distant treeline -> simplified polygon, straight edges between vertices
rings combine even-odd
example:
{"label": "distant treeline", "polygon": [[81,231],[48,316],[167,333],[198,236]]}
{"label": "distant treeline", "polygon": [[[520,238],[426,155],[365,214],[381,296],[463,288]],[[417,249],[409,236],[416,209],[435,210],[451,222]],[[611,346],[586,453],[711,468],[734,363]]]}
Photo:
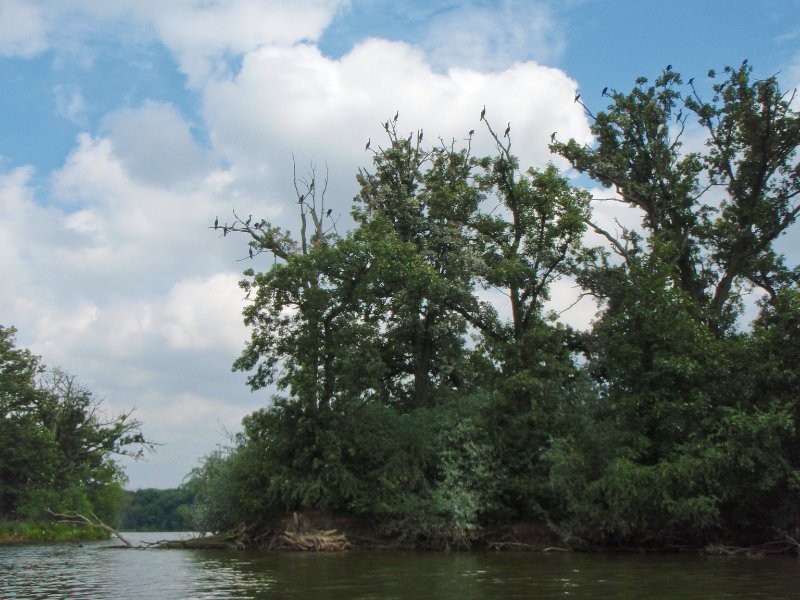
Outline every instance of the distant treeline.
{"label": "distant treeline", "polygon": [[193,530],[193,507],[194,499],[193,494],[186,486],[173,489],[143,489],[125,492],[127,502],[119,517],[118,528],[123,531],[186,531]]}

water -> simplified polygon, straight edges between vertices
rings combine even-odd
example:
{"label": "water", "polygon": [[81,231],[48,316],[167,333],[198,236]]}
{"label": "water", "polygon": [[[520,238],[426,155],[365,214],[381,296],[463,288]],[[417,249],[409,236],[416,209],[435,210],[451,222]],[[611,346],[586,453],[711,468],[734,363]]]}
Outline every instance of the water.
{"label": "water", "polygon": [[[0,547],[0,599],[79,598],[89,600],[114,598],[137,599],[309,599],[407,599],[432,598],[466,600],[490,598],[608,598],[633,599],[800,598],[800,561],[795,558],[767,558],[753,561],[745,558],[681,555],[486,553],[345,552],[332,554],[112,549],[115,541],[77,544],[49,544]],[[126,536],[133,542],[176,538],[176,534],[131,533]]]}

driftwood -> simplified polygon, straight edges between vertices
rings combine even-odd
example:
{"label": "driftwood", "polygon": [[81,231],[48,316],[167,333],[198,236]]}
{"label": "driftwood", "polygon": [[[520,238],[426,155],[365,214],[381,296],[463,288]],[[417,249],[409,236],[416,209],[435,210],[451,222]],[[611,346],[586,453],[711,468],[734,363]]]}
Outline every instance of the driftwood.
{"label": "driftwood", "polygon": [[53,516],[60,519],[60,522],[78,524],[103,530],[115,536],[128,547],[133,547],[133,545],[117,531],[106,524],[93,513],[90,513],[94,521],[79,513],[68,514],[56,513],[48,509],[47,512]]}
{"label": "driftwood", "polygon": [[786,535],[784,539],[746,547],[733,546],[713,545],[706,548],[706,553],[730,556],[740,555],[753,559],[762,558],[768,555],[774,555],[789,554],[793,553],[800,554],[800,543],[793,536]]}
{"label": "driftwood", "polygon": [[324,552],[331,551],[340,551],[348,549],[351,545],[344,534],[339,533],[335,530],[319,531],[295,532],[287,530],[279,534],[274,535],[268,549],[280,549],[287,550]]}

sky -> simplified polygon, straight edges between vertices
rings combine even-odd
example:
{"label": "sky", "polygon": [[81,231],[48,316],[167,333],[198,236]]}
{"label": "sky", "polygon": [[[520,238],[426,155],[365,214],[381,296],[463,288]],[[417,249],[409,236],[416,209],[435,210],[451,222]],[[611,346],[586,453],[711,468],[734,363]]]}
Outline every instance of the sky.
{"label": "sky", "polygon": [[[591,111],[603,109],[602,87],[628,90],[640,74],[655,79],[669,63],[687,79],[748,59],[759,78],[777,73],[784,90],[800,85],[800,0],[637,0],[442,0],[0,0],[0,325],[17,327],[17,344],[41,356],[44,364],[72,372],[114,414],[134,408],[147,437],[161,444],[145,462],[123,461],[131,489],[177,486],[202,457],[227,441],[245,415],[268,404],[274,390],[249,391],[243,374],[230,371],[249,334],[240,317],[245,300],[237,284],[243,268],[268,269],[271,261],[263,256],[250,264],[244,239],[221,236],[209,228],[215,218],[231,219],[233,209],[292,229],[297,224],[292,175],[293,156],[301,176],[312,165],[329,172],[328,203],[344,227],[348,220],[357,169],[371,165],[366,140],[383,141],[381,123],[398,110],[400,131],[425,130],[427,138],[462,139],[475,127],[474,151],[489,154],[493,148],[478,119],[483,105],[495,129],[512,124],[513,148],[524,166],[567,165],[548,152],[549,133],[590,143],[589,119],[573,98],[577,88]],[[570,324],[586,327],[595,312],[584,302],[562,316]],[[570,305],[577,292],[565,282],[554,289],[553,307]],[[800,255],[796,226],[781,243],[789,258]]]}

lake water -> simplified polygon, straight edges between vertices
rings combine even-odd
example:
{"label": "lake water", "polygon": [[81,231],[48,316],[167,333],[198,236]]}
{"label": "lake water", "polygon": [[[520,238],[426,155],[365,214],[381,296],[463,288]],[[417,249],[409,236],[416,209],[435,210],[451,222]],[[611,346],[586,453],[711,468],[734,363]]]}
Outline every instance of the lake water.
{"label": "lake water", "polygon": [[[78,544],[49,544],[0,547],[0,599],[76,598],[92,599],[295,599],[406,599],[435,598],[465,600],[491,598],[608,598],[631,599],[800,598],[800,561],[794,557],[754,559],[692,555],[593,554],[483,552],[440,554],[436,553],[355,551],[330,554],[243,552],[147,549],[143,550],[114,549],[115,541]],[[126,537],[133,542],[177,538],[177,534],[129,533]]]}

